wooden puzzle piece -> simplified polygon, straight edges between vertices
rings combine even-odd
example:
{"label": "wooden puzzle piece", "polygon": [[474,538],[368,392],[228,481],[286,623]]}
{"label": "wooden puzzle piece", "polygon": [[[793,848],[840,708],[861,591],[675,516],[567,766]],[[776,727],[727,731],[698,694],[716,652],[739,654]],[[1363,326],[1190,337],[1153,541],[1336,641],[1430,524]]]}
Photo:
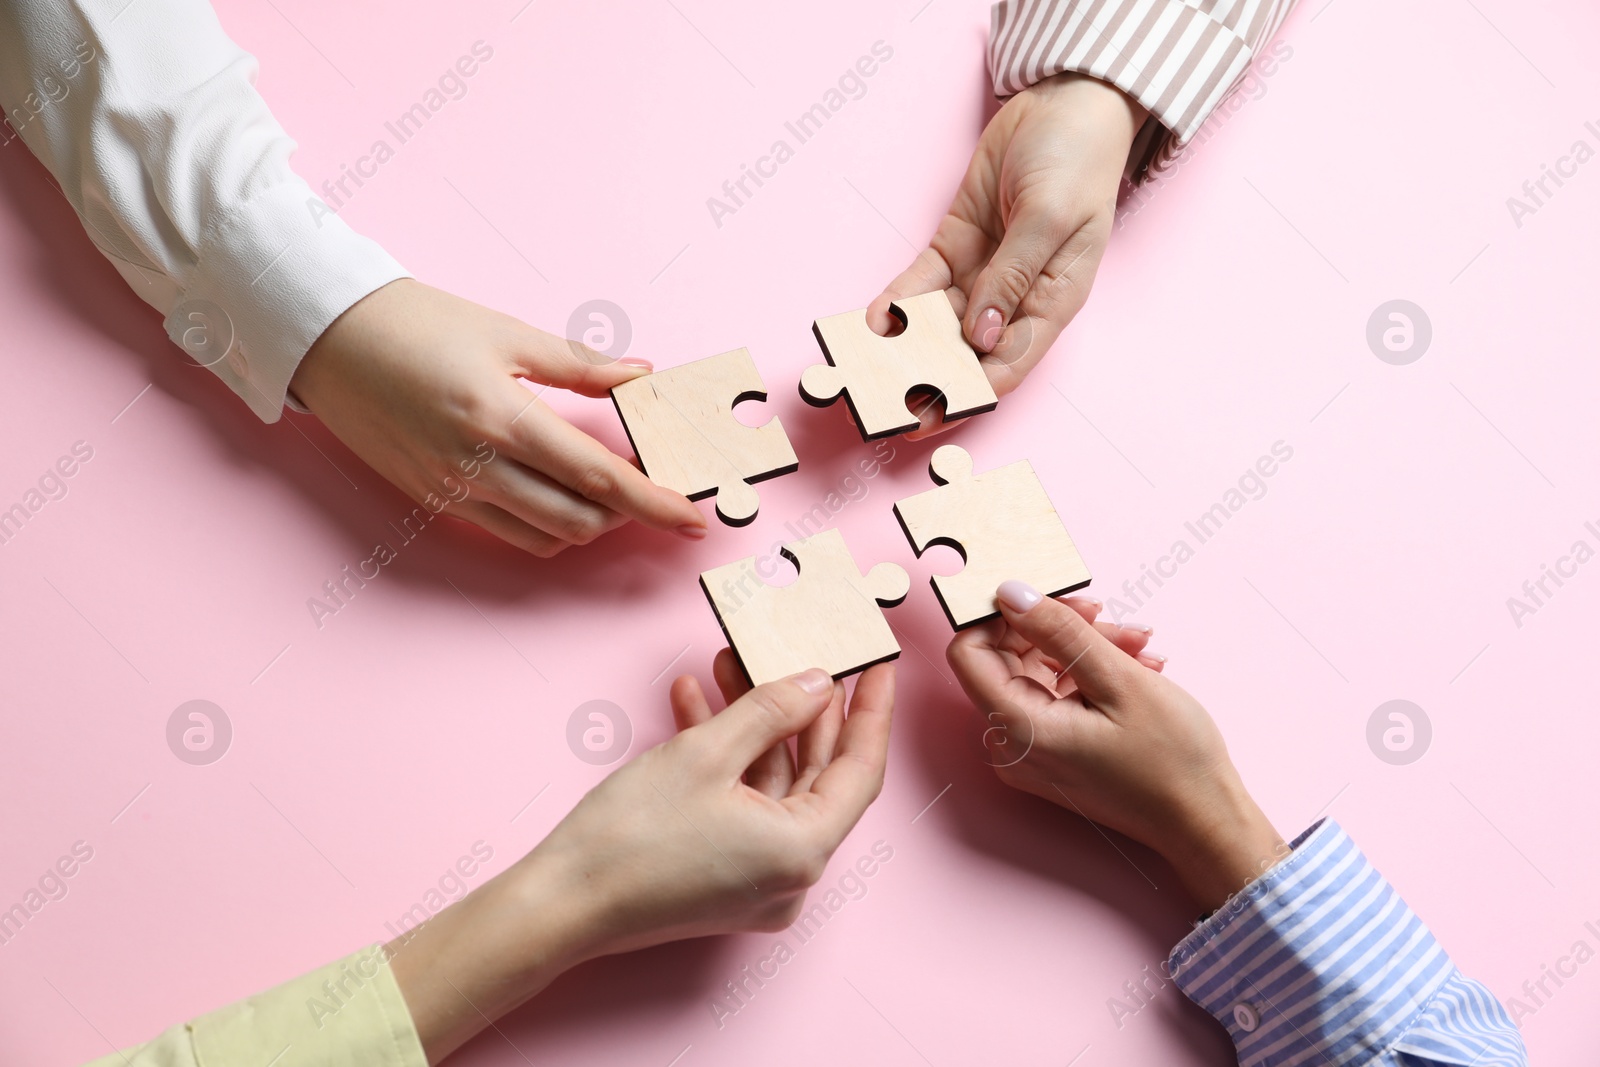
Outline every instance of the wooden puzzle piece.
{"label": "wooden puzzle piece", "polygon": [[975,476],[970,455],[958,446],[946,445],[935,450],[930,462],[930,477],[941,487],[897,502],[893,511],[919,557],[931,545],[946,545],[959,551],[967,564],[957,575],[934,575],[930,582],[953,628],[959,630],[999,615],[994,595],[1000,582],[1020,578],[1051,597],[1087,586],[1091,576],[1029,462],[1024,460]]}
{"label": "wooden puzzle piece", "polygon": [[843,393],[864,440],[873,440],[915,430],[920,422],[907,405],[908,393],[927,388],[943,396],[946,421],[991,411],[998,402],[977,354],[963,338],[961,326],[944,290],[896,300],[890,311],[906,325],[902,334],[887,338],[874,333],[867,324],[864,309],[815,320],[813,332],[828,362],[806,368],[800,380],[801,397],[814,406],[829,406]]}
{"label": "wooden puzzle piece", "polygon": [[643,470],[653,482],[697,500],[716,495],[716,511],[725,524],[744,527],[756,517],[759,496],[749,484],[795,471],[799,462],[778,417],[757,428],[743,425],[733,415],[733,407],[744,400],[766,400],[766,388],[747,349],[741,348],[631,380],[612,389],[611,396]]}
{"label": "wooden puzzle piece", "polygon": [[766,575],[758,557],[749,557],[702,573],[699,581],[729,643],[751,683],[755,686],[818,666],[837,678],[898,657],[900,649],[881,609],[901,604],[909,590],[909,576],[898,564],[880,563],[863,576],[838,530],[830,530],[784,545],[780,551],[797,567],[798,577],[788,586],[772,587],[762,580]]}

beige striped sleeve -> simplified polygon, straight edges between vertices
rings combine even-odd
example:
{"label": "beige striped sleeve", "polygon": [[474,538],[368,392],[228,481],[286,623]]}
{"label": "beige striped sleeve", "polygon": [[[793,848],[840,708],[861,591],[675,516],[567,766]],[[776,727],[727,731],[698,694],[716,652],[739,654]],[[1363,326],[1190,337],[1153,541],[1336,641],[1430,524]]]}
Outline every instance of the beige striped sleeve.
{"label": "beige striped sleeve", "polygon": [[1134,143],[1129,172],[1137,182],[1175,156],[1244,77],[1259,51],[1270,41],[1296,0],[1003,0],[993,6],[988,60],[995,91],[1001,97],[1012,95],[1043,79],[1064,72],[1080,73],[1111,83],[1144,106],[1152,116]]}

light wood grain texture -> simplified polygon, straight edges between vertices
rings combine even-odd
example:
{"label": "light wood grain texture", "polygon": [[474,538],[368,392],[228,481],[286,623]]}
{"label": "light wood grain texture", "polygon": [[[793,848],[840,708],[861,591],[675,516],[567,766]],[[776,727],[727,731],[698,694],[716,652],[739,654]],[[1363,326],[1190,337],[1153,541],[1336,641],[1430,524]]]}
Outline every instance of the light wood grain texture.
{"label": "light wood grain texture", "polygon": [[958,446],[948,445],[936,449],[930,461],[930,476],[941,487],[897,502],[893,510],[918,556],[932,545],[947,545],[961,552],[966,566],[954,576],[934,575],[930,581],[953,628],[960,630],[1000,614],[994,596],[999,583],[1012,578],[1024,581],[1052,597],[1087,586],[1091,576],[1028,460],[1024,460],[975,476],[970,455]]}
{"label": "light wood grain texture", "polygon": [[961,326],[944,290],[897,300],[890,309],[906,326],[896,337],[882,337],[869,329],[863,309],[816,320],[812,329],[828,363],[808,367],[799,381],[802,398],[815,406],[828,406],[843,393],[864,440],[871,440],[916,430],[919,422],[906,403],[908,393],[921,389],[936,391],[944,398],[946,422],[992,410],[998,402],[976,353],[963,338]]}
{"label": "light wood grain texture", "polygon": [[757,428],[743,425],[733,415],[734,405],[746,400],[766,400],[766,388],[747,349],[741,348],[634,379],[612,389],[612,398],[644,471],[653,482],[697,500],[716,495],[716,511],[725,524],[744,527],[756,517],[760,499],[750,483],[792,472],[799,463],[778,417]]}
{"label": "light wood grain texture", "polygon": [[701,573],[700,584],[751,684],[760,685],[816,666],[837,678],[898,657],[900,648],[880,608],[900,604],[909,591],[909,577],[901,566],[881,562],[863,576],[838,530],[830,530],[787,544],[780,550],[798,569],[798,579],[784,587],[765,585],[758,557],[750,557]]}

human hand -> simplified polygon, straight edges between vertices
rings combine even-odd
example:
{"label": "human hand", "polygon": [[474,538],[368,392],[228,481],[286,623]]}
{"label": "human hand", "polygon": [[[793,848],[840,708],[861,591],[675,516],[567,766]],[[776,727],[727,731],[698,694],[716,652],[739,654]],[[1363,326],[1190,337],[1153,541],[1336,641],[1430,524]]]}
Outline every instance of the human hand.
{"label": "human hand", "polygon": [[529,999],[563,971],[587,959],[702,935],[785,928],[799,916],[807,889],[820,878],[828,860],[882,788],[893,702],[894,667],[881,664],[860,675],[846,717],[844,688],[817,669],[747,691],[731,653],[723,652],[714,670],[730,705],[714,715],[693,676],[676,678],[670,698],[679,734],[624,765],[591,790],[533,851],[495,878],[387,947],[394,973],[431,1063],[436,1063],[497,1017]]}
{"label": "human hand", "polygon": [[[1118,186],[1134,138],[1147,111],[1111,85],[1076,73],[1051,76],[1010,98],[986,126],[951,206],[924,252],[867,307],[868,324],[885,336],[896,327],[888,306],[897,298],[945,289],[998,397],[1010,393],[1045,354],[1086,301],[1111,230]],[[923,404],[920,411],[921,427],[909,436],[916,440],[944,430],[942,404]]]}
{"label": "human hand", "polygon": [[696,540],[706,536],[705,518],[685,497],[654,484],[635,466],[561,419],[517,379],[603,398],[617,385],[652,370],[641,360],[611,361],[596,352],[411,279],[401,279],[368,295],[340,316],[310,348],[291,381],[291,389],[349,448],[415,501],[458,516],[535,555],[549,557],[574,544],[584,544],[631,519]]}
{"label": "human hand", "polygon": [[1162,854],[1205,910],[1212,910],[1256,878],[1286,852],[1284,843],[1245,789],[1216,726],[1200,703],[1158,671],[1164,662],[1143,651],[1150,631],[1094,622],[1100,604],[1080,597],[1055,602],[1020,582],[1006,582],[997,596],[1004,617],[957,634],[946,654],[964,690],[991,724],[985,736],[1001,780],[1123,833]]}
{"label": "human hand", "polygon": [[895,684],[892,665],[871,668],[858,679],[847,718],[844,686],[817,669],[749,690],[730,652],[722,652],[713,669],[729,706],[714,715],[694,677],[678,677],[669,694],[679,735],[620,769],[590,793],[539,848],[587,871],[604,928],[603,951],[616,952],[707,934],[786,928],[800,912],[807,889],[819,879],[828,860],[882,788]]}

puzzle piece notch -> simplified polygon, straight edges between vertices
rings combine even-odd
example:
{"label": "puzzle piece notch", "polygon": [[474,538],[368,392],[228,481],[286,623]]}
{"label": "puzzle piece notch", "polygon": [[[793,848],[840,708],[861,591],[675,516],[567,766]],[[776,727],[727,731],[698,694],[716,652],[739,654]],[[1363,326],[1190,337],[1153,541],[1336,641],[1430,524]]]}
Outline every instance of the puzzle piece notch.
{"label": "puzzle piece notch", "polygon": [[960,630],[999,615],[994,593],[1001,581],[1016,577],[1054,597],[1089,585],[1090,574],[1030,464],[1026,459],[975,476],[970,455],[957,445],[940,446],[930,459],[929,474],[939,488],[897,502],[893,510],[917,556],[935,544],[956,548],[966,564],[956,575],[934,575],[930,582],[953,629]]}
{"label": "puzzle piece notch", "polygon": [[827,362],[806,368],[800,379],[800,396],[813,406],[825,407],[844,395],[864,441],[913,431],[921,423],[907,403],[910,395],[929,390],[944,400],[946,422],[990,411],[999,403],[976,352],[964,341],[959,320],[943,289],[895,301],[889,309],[906,327],[894,337],[881,337],[868,326],[864,309],[818,319],[812,329]]}
{"label": "puzzle piece notch", "polygon": [[748,350],[741,348],[637,378],[613,388],[611,397],[645,474],[657,483],[697,501],[715,495],[718,517],[729,526],[745,526],[756,518],[760,498],[750,484],[796,471],[799,461],[777,416],[760,427],[745,426],[734,417],[733,408],[748,400],[766,401],[768,393]]}
{"label": "puzzle piece notch", "polygon": [[787,586],[776,587],[765,584],[757,557],[748,557],[702,573],[699,581],[728,642],[752,684],[758,685],[818,666],[837,678],[898,657],[900,649],[881,609],[899,605],[909,592],[910,576],[895,563],[881,563],[862,574],[838,530],[828,530],[781,547],[780,552],[794,564],[799,576]]}
{"label": "puzzle piece notch", "polygon": [[[759,495],[752,484],[798,470],[798,460],[777,416],[773,416],[758,428],[739,423],[742,429],[763,431],[775,426],[775,436],[780,437],[787,453],[780,453],[775,449],[773,458],[785,460],[782,467],[735,478],[690,498],[697,501],[715,493],[715,509],[720,520],[726,525],[734,527],[748,526],[757,517],[759,506]],[[731,418],[734,409],[746,401],[767,402],[768,395],[764,388],[744,391],[734,398],[727,411]]]}

